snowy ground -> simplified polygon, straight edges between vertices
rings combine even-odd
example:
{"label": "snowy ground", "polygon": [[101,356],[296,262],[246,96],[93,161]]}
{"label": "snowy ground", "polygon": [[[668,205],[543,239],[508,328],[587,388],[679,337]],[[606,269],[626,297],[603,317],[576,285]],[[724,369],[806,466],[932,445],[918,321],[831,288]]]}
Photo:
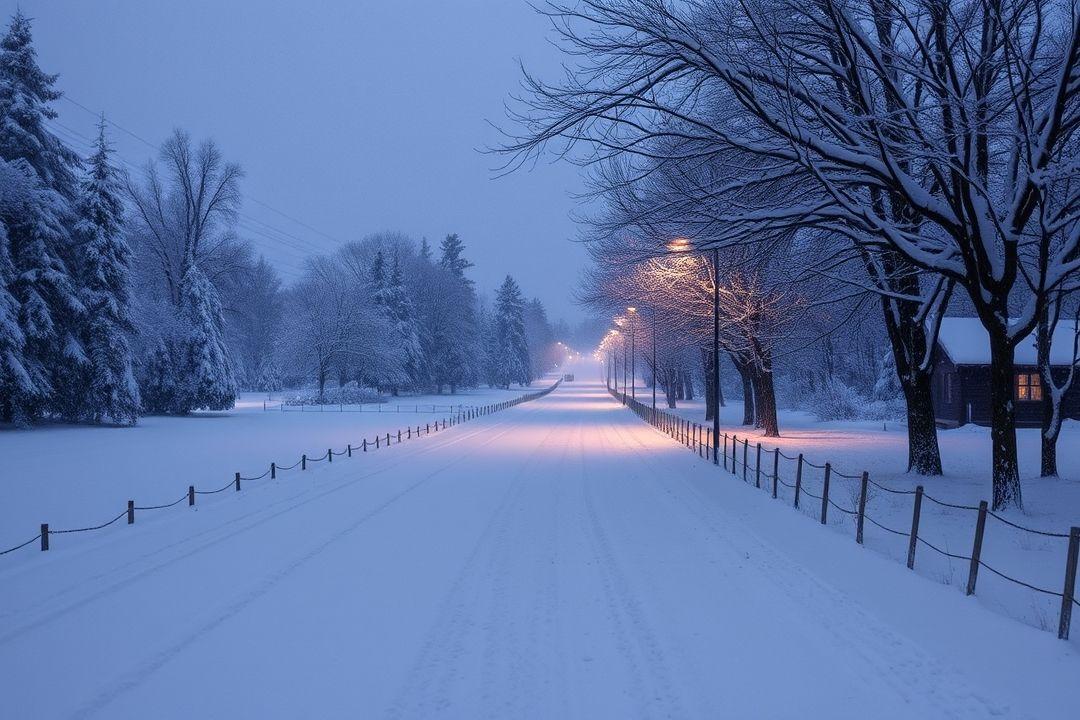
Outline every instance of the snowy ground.
{"label": "snowy ground", "polygon": [[11,555],[0,561],[0,673],[4,686],[4,715],[17,718],[368,717],[411,718],[548,717],[960,718],[1069,716],[1080,701],[1078,646],[992,612],[979,602],[924,578],[726,477],[629,413],[579,371],[577,381],[542,399],[397,447],[206,499],[77,539],[58,538],[52,552]]}
{"label": "snowy ground", "polygon": [[[781,410],[781,439],[763,438],[760,433],[741,426],[742,403],[729,403],[721,412],[722,433],[749,438],[750,480],[754,481],[755,445],[759,441],[767,451],[778,446],[788,457],[803,453],[806,459],[820,466],[827,462],[844,474],[858,477],[865,469],[876,482],[897,490],[912,491],[920,483],[931,497],[953,504],[975,506],[992,496],[988,477],[991,449],[988,429],[974,426],[938,431],[945,476],[936,479],[907,474],[907,429],[898,423],[864,422],[820,422],[807,412]],[[1064,534],[1080,523],[1080,423],[1067,421],[1059,443],[1059,479],[1039,479],[1039,430],[1022,428],[1018,434],[1025,511],[1003,513],[1003,517],[1024,527]],[[1035,586],[1062,592],[1068,540],[1021,532],[991,517],[987,523],[982,560],[997,570]],[[980,602],[1009,616],[1056,633],[1061,599],[1017,586],[983,569],[977,579]],[[935,546],[954,555],[967,556],[971,554],[977,512],[947,508],[924,499],[919,535]],[[871,487],[866,513],[892,530],[910,531],[914,496],[891,494]],[[946,558],[920,543],[916,556],[916,572],[963,591],[968,579],[968,561]],[[906,562],[909,540],[867,524],[865,544],[901,562]],[[829,496],[838,504],[853,510],[857,505],[859,482],[833,473]],[[822,495],[823,469],[804,466],[804,486],[811,494]],[[676,414],[702,424],[704,401],[680,402]],[[833,528],[851,537],[854,533],[854,519],[830,508],[829,521]],[[808,516],[819,518],[821,501],[804,497],[800,509]],[[781,458],[780,475],[790,484],[794,483],[795,463]],[[780,484],[778,496],[789,506],[793,501],[793,490]],[[651,389],[638,387],[638,400],[651,402]],[[771,474],[772,458],[766,451],[762,474]]]}
{"label": "snowy ground", "polygon": [[[262,474],[272,461],[289,466],[303,454],[322,455],[330,445],[342,450],[348,442],[358,446],[363,439],[447,417],[446,404],[480,405],[516,397],[527,391],[541,388],[548,381],[540,381],[531,389],[512,388],[508,391],[484,389],[449,395],[400,398],[404,410],[437,404],[440,412],[395,412],[397,400],[374,411],[367,405],[364,412],[336,412],[337,408],[289,408],[289,412],[262,411],[267,394],[243,393],[233,411],[217,413],[197,413],[187,417],[145,417],[133,428],[101,428],[60,425],[26,430],[0,429],[0,458],[4,458],[0,480],[0,549],[8,548],[36,534],[41,523],[48,522],[55,529],[90,526],[116,516],[131,498],[146,506],[170,502],[182,495],[191,484],[201,487],[221,486],[238,471],[247,477]],[[275,406],[281,396],[275,395],[270,397]]]}

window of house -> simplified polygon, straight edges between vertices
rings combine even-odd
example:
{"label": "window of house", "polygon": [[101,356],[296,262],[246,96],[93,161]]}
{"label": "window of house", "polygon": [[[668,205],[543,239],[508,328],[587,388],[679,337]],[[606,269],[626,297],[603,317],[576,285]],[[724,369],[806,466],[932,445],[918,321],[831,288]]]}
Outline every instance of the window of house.
{"label": "window of house", "polygon": [[1017,396],[1018,400],[1027,401],[1038,401],[1043,399],[1043,390],[1041,384],[1041,379],[1039,373],[1019,373],[1017,376]]}

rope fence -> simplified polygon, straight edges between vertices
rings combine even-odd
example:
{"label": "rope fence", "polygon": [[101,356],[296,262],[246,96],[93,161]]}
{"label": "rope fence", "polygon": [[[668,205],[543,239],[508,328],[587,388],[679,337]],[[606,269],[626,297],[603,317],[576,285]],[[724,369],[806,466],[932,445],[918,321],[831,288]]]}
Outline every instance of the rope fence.
{"label": "rope fence", "polygon": [[[263,401],[263,411],[290,412],[351,412],[372,414],[391,413],[460,413],[478,406],[459,404],[448,404],[356,403],[291,403],[283,400],[277,402],[269,401]],[[365,405],[373,406],[365,410]]]}
{"label": "rope fence", "polygon": [[50,536],[98,531],[108,527],[127,517],[127,524],[134,524],[136,511],[153,511],[175,507],[186,500],[189,507],[195,506],[198,495],[213,495],[232,489],[237,492],[241,491],[243,482],[277,478],[278,473],[299,468],[305,472],[309,463],[326,461],[332,463],[335,456],[353,457],[354,452],[365,453],[387,448],[406,440],[418,438],[442,431],[460,424],[511,408],[515,406],[541,398],[554,391],[562,383],[561,379],[545,389],[524,394],[515,398],[481,406],[461,406],[448,417],[390,433],[375,436],[370,442],[365,436],[358,444],[349,443],[344,450],[336,451],[329,447],[321,457],[308,457],[305,453],[292,465],[285,466],[272,462],[267,470],[258,476],[244,477],[237,471],[230,482],[218,488],[209,490],[198,489],[192,484],[185,494],[173,502],[155,505],[137,506],[133,500],[129,500],[126,509],[118,515],[103,523],[91,526],[67,529],[54,529],[47,523],[41,523],[39,534],[18,544],[0,551],[0,557],[38,543],[42,552],[50,550]]}
{"label": "rope fence", "polygon": [[[1072,608],[1080,605],[1075,589],[1080,543],[1080,527],[1072,527],[1068,533],[1052,532],[1022,526],[988,509],[988,503],[984,500],[977,506],[946,502],[927,494],[921,484],[913,490],[893,488],[871,480],[867,471],[855,476],[834,470],[831,463],[817,464],[806,459],[802,453],[795,456],[785,454],[777,447],[769,448],[756,441],[752,450],[748,438],[725,433],[713,440],[712,429],[663,410],[652,407],[609,387],[610,394],[642,419],[732,475],[757,488],[771,491],[771,498],[777,499],[779,486],[793,490],[793,507],[800,510],[806,498],[819,501],[814,513],[822,525],[828,524],[829,507],[855,519],[855,541],[864,545],[864,528],[866,522],[888,533],[907,539],[907,567],[914,570],[917,547],[923,546],[945,558],[969,562],[966,595],[975,595],[979,569],[984,568],[1007,582],[1060,600],[1058,638],[1067,640],[1069,636]],[[1010,575],[986,563],[981,557],[987,517],[1023,532],[1044,537],[1068,539],[1062,592],[1042,587]],[[970,555],[954,553],[939,547],[920,534],[921,508],[924,499],[944,508],[975,513],[975,531]],[[913,496],[911,528],[907,532],[890,527],[867,513],[866,506],[870,487],[894,495]],[[834,476],[859,482],[859,493],[853,507],[845,507],[830,497],[830,480]],[[822,471],[821,495],[809,491],[804,482],[804,467]],[[794,480],[790,482],[781,476],[780,459],[794,463]],[[763,464],[763,455],[771,460],[771,468]],[[713,453],[721,454],[722,462],[718,462]]]}

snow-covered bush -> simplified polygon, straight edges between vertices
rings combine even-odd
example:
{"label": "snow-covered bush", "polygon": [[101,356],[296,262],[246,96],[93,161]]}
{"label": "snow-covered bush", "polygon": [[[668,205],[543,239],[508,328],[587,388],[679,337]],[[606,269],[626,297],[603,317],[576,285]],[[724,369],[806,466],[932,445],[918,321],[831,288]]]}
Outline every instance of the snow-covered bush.
{"label": "snow-covered bush", "polygon": [[820,384],[812,396],[807,399],[809,409],[822,421],[887,420],[903,417],[903,405],[900,399],[869,399],[838,379],[832,379]]}
{"label": "snow-covered bush", "polygon": [[339,387],[326,388],[321,401],[317,388],[298,392],[284,399],[285,404],[296,406],[303,405],[338,404],[353,405],[360,404],[381,403],[387,401],[376,390],[360,386],[355,382],[351,382]]}

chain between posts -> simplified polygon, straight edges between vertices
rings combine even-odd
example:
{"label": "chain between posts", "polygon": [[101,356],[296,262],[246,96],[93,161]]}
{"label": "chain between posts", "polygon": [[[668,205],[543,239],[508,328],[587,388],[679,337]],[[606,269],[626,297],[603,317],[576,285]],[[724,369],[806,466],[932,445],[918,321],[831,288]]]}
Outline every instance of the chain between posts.
{"label": "chain between posts", "polygon": [[[890,487],[872,480],[867,471],[857,475],[844,474],[832,467],[831,463],[817,464],[806,459],[801,452],[796,456],[787,455],[778,447],[770,449],[758,443],[755,447],[754,486],[761,489],[761,452],[773,453],[771,496],[777,499],[779,486],[794,489],[793,507],[799,509],[802,495],[820,500],[820,524],[828,524],[828,507],[855,518],[856,528],[855,541],[861,545],[865,542],[865,522],[892,535],[908,539],[907,566],[914,570],[917,548],[921,545],[944,557],[970,563],[966,594],[975,594],[979,568],[984,568],[1004,580],[1036,592],[1061,599],[1058,637],[1068,639],[1073,605],[1080,607],[1075,588],[1080,560],[1080,528],[1072,527],[1069,533],[1052,532],[1026,527],[988,510],[985,500],[976,506],[947,502],[927,494],[921,485],[914,490],[904,490]],[[1064,584],[1061,592],[1040,587],[1009,575],[983,561],[981,556],[987,516],[1011,528],[1044,537],[1068,539]],[[920,534],[922,499],[945,508],[978,513],[972,555],[954,553],[937,546]],[[911,530],[907,532],[890,527],[871,516],[867,511],[868,494],[871,487],[891,494],[913,496]],[[611,395],[631,409],[646,422],[692,448],[695,442],[685,442],[685,421],[672,413],[647,407],[640,402],[609,388]],[[743,459],[738,458],[739,436],[726,434],[716,439],[716,449],[723,454],[723,469],[738,477],[741,464],[743,481],[748,481],[748,438],[742,438]],[[853,509],[837,504],[829,495],[831,476],[860,482],[857,507]],[[805,488],[803,480],[803,466],[824,470],[822,495],[817,495]],[[780,474],[778,461],[782,458],[796,463],[794,484],[788,483]]]}
{"label": "chain between posts", "polygon": [[[237,471],[226,485],[210,490],[200,490],[193,485],[178,499],[169,503],[142,506],[136,505],[134,500],[129,500],[124,511],[104,523],[85,527],[65,529],[51,529],[48,523],[42,523],[38,534],[27,540],[0,551],[0,557],[15,552],[40,541],[42,551],[50,550],[50,536],[97,531],[109,527],[125,517],[129,524],[134,524],[136,511],[150,511],[171,508],[187,501],[189,507],[196,505],[196,496],[217,494],[230,489],[241,491],[241,481],[257,481],[269,477],[276,480],[278,472],[286,472],[299,467],[305,469],[308,462],[332,461],[335,455],[352,457],[353,444],[349,443],[344,451],[336,452],[330,447],[321,457],[311,458],[305,454],[294,464],[286,466],[273,462],[265,472],[257,476],[245,477]],[[443,431],[464,422],[546,396],[561,385],[561,379],[545,389],[525,394],[511,400],[461,411],[448,418],[436,422],[436,428],[441,421]],[[406,438],[421,437],[419,424],[415,433],[409,432]],[[390,445],[391,433],[385,433],[385,445]],[[404,436],[398,429],[396,445],[400,443]],[[367,440],[363,439],[363,450],[367,452]],[[432,432],[428,423],[428,433]]]}

